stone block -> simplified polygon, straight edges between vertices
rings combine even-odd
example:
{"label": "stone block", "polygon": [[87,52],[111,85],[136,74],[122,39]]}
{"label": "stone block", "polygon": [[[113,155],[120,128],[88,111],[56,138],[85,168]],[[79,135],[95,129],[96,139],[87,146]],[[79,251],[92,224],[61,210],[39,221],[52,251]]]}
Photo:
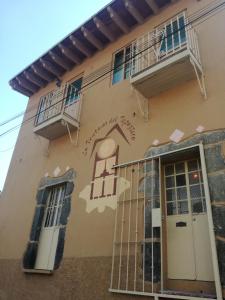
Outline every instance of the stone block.
{"label": "stone block", "polygon": [[23,258],[23,268],[26,269],[34,269],[36,258],[37,257],[38,243],[33,243],[29,242],[27,245],[27,248]]}
{"label": "stone block", "polygon": [[65,228],[60,228],[59,234],[57,247],[56,252],[55,260],[54,265],[54,269],[55,269],[59,268],[61,260],[62,260],[64,249],[65,238],[65,234],[66,228],[64,227]]}
{"label": "stone block", "polygon": [[213,218],[214,228],[216,235],[217,235],[221,236],[225,238],[225,206],[213,206],[212,210]]}
{"label": "stone block", "polygon": [[74,187],[74,183],[72,182],[68,182],[67,181],[66,186],[65,196],[68,196],[72,194]]}
{"label": "stone block", "polygon": [[218,259],[219,267],[221,282],[222,285],[225,289],[225,254],[224,256],[225,250],[225,242],[218,240],[217,241],[217,249]]}
{"label": "stone block", "polygon": [[45,207],[41,206],[42,207],[36,207],[34,216],[31,230],[30,235],[30,241],[38,241],[40,236],[41,228],[44,215],[44,213]]}
{"label": "stone block", "polygon": [[225,172],[224,174],[220,174],[212,176],[208,176],[208,181],[209,185],[210,195],[211,201],[224,201],[225,199]]}
{"label": "stone block", "polygon": [[221,143],[214,146],[206,149],[205,150],[205,156],[207,171],[209,173],[219,171],[224,169],[225,167],[224,159],[222,155]]}
{"label": "stone block", "polygon": [[67,223],[68,217],[70,213],[71,207],[71,197],[68,197],[64,199],[64,202],[62,208],[60,219],[60,224],[62,225],[66,225]]}
{"label": "stone block", "polygon": [[44,189],[39,190],[36,196],[36,199],[37,205],[45,205],[47,201],[48,195],[48,190],[44,188]]}

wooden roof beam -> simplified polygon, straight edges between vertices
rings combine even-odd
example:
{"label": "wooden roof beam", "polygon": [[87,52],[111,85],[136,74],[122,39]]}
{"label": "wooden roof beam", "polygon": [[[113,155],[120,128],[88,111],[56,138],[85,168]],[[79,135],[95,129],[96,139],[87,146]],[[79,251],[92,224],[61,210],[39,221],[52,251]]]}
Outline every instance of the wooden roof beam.
{"label": "wooden roof beam", "polygon": [[139,24],[142,24],[144,22],[144,18],[137,9],[131,2],[130,0],[124,0],[125,6],[129,12],[135,19]]}
{"label": "wooden roof beam", "polygon": [[92,55],[92,52],[82,43],[75,37],[71,35],[70,37],[69,37],[73,45],[82,53],[86,56],[89,57]]}
{"label": "wooden roof beam", "polygon": [[87,29],[83,26],[81,29],[85,38],[93,45],[99,50],[102,50],[104,46],[102,42],[97,38],[96,38],[94,34],[92,33]]}
{"label": "wooden roof beam", "polygon": [[112,19],[116,24],[123,32],[123,33],[127,33],[129,32],[129,28],[128,26],[123,20],[112,8],[113,7],[108,6],[107,9],[108,13],[109,11],[110,16]]}
{"label": "wooden roof beam", "polygon": [[29,97],[32,96],[33,93],[22,87],[18,84],[13,81],[10,81],[10,86],[15,90]]}
{"label": "wooden roof beam", "polygon": [[32,72],[24,71],[24,73],[23,73],[26,78],[26,79],[40,87],[44,87],[46,85],[44,81],[31,73]]}
{"label": "wooden roof beam", "polygon": [[40,77],[47,81],[48,83],[52,81],[53,80],[53,76],[52,76],[47,72],[43,69],[37,66],[32,65],[31,67],[35,74],[36,74]]}
{"label": "wooden roof beam", "polygon": [[20,86],[21,86],[27,90],[32,92],[33,93],[37,92],[39,88],[40,87],[38,87],[32,83],[27,80],[20,77],[21,78],[17,77],[16,78],[16,79]]}
{"label": "wooden roof beam", "polygon": [[68,71],[71,70],[71,65],[62,58],[56,54],[52,51],[49,51],[49,53],[51,57],[54,61],[57,64],[63,68]]}
{"label": "wooden roof beam", "polygon": [[111,30],[98,18],[96,16],[94,19],[95,24],[99,31],[101,31],[102,34],[108,39],[112,42],[115,41],[115,37]]}
{"label": "wooden roof beam", "polygon": [[41,58],[40,61],[44,69],[45,69],[57,77],[60,77],[62,75],[62,71],[61,71],[51,63]]}
{"label": "wooden roof beam", "polygon": [[76,55],[69,49],[61,44],[59,44],[59,47],[63,55],[64,55],[70,60],[74,63],[76,64],[80,64],[81,63],[81,59]]}
{"label": "wooden roof beam", "polygon": [[150,7],[154,14],[157,14],[159,10],[159,6],[157,5],[156,0],[145,0],[149,7]]}

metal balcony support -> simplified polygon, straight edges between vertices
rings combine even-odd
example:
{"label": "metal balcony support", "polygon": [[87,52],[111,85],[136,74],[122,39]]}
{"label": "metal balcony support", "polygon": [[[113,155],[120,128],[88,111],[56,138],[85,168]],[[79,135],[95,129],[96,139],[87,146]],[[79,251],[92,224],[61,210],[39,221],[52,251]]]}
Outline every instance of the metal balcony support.
{"label": "metal balcony support", "polygon": [[138,109],[141,115],[144,119],[147,122],[149,119],[149,106],[148,99],[143,96],[140,92],[131,85],[132,92],[134,93],[135,99],[137,103]]}
{"label": "metal balcony support", "polygon": [[191,58],[190,61],[193,66],[196,76],[199,86],[201,93],[205,100],[207,99],[207,95],[205,81],[205,77],[203,72],[202,70],[200,75],[197,69],[196,65]]}

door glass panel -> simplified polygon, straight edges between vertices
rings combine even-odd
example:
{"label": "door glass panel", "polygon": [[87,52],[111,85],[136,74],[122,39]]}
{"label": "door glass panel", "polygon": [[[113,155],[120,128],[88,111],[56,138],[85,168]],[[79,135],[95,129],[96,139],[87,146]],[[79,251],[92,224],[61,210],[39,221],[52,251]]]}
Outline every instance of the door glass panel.
{"label": "door glass panel", "polygon": [[166,194],[166,198],[168,202],[173,201],[177,200],[176,199],[175,193],[175,189],[167,189]]}
{"label": "door glass panel", "polygon": [[188,170],[189,172],[198,170],[198,165],[197,160],[191,160],[193,161],[189,161],[188,164]]}
{"label": "door glass panel", "polygon": [[189,212],[188,209],[188,201],[179,201],[178,204],[178,214],[187,214]]}
{"label": "door glass panel", "polygon": [[192,172],[190,173],[189,174],[189,183],[190,185],[195,184],[199,184],[200,179],[200,175],[199,172]]}
{"label": "door glass panel", "polygon": [[182,163],[176,163],[175,167],[176,173],[177,174],[185,173],[185,167],[184,162],[180,162]]}
{"label": "door glass panel", "polygon": [[175,174],[174,173],[174,165],[167,165],[165,168],[165,174],[166,176],[171,175]]}
{"label": "door glass panel", "polygon": [[203,202],[201,198],[197,199],[193,199],[192,202],[192,212],[195,213],[202,213],[204,210],[203,206]]}
{"label": "door glass panel", "polygon": [[186,200],[187,198],[187,188],[185,187],[180,187],[182,188],[177,188],[177,199],[180,200]]}
{"label": "door glass panel", "polygon": [[177,211],[176,213],[176,202],[170,202],[168,203],[167,204],[167,215],[176,215]]}
{"label": "door glass panel", "polygon": [[175,185],[175,183],[174,176],[169,176],[171,177],[166,177],[166,187],[174,187]]}
{"label": "door glass panel", "polygon": [[191,199],[196,198],[200,198],[202,196],[201,193],[201,186],[199,185],[192,185],[194,186],[190,186],[190,195]]}
{"label": "door glass panel", "polygon": [[177,175],[176,178],[176,186],[185,186],[186,184],[186,180],[185,175]]}

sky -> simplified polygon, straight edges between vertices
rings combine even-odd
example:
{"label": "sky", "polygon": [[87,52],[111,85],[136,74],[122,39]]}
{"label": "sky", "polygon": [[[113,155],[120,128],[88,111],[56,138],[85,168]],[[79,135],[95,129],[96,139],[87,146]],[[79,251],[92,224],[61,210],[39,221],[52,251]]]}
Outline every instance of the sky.
{"label": "sky", "polygon": [[0,191],[3,190],[5,179],[19,131],[19,128],[5,135],[6,131],[20,124],[22,120],[22,116],[4,125],[2,123],[21,113],[25,110],[29,98],[17,92],[12,90],[8,83],[10,79],[16,75],[40,56],[88,19],[100,9],[110,2],[109,0],[85,0],[81,1],[73,0],[56,1],[50,0],[16,0],[6,1],[0,0],[1,7],[0,16],[0,112]]}

